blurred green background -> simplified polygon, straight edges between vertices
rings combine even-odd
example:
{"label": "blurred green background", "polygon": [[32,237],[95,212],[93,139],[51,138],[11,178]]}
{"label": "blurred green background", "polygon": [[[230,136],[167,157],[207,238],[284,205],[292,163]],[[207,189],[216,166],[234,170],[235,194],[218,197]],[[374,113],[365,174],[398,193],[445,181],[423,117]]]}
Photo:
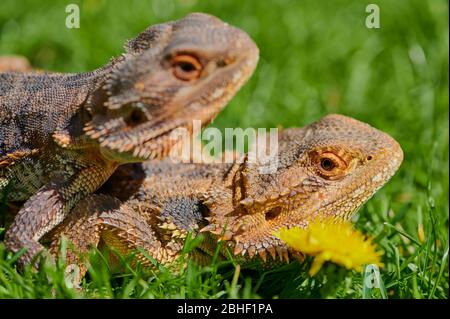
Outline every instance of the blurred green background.
{"label": "blurred green background", "polygon": [[[190,12],[197,11],[210,13],[248,32],[260,48],[261,59],[255,74],[212,125],[218,127],[249,127],[302,126],[330,113],[344,114],[366,122],[388,133],[398,140],[405,152],[405,160],[397,175],[362,210],[358,223],[361,227],[370,223],[369,232],[385,240],[386,258],[394,257],[398,248],[407,268],[412,262],[427,270],[426,261],[421,265],[420,253],[408,238],[388,231],[383,223],[388,222],[420,242],[417,230],[423,227],[426,238],[433,238],[437,259],[442,257],[448,245],[448,136],[449,132],[448,111],[448,4],[446,0],[376,1],[380,8],[381,29],[369,29],[365,27],[366,7],[372,1],[334,1],[244,0],[211,1],[189,0],[121,1],[92,0],[80,1],[24,1],[2,0],[0,7],[0,54],[17,54],[27,56],[34,67],[61,72],[81,72],[97,68],[122,52],[124,42],[152,24],[180,18]],[[81,12],[80,29],[67,29],[65,6],[71,3],[79,4]],[[449,267],[444,263],[446,279]],[[409,295],[417,297],[413,291]],[[441,289],[448,289],[448,284]]]}

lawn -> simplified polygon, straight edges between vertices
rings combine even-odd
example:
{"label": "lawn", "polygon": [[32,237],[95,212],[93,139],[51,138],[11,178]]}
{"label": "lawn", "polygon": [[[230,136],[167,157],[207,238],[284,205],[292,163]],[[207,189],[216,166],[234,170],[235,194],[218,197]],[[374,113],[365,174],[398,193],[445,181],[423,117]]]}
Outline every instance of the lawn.
{"label": "lawn", "polygon": [[[232,262],[216,263],[203,268],[190,263],[184,271],[172,272],[164,268],[159,271],[126,268],[121,274],[112,274],[99,252],[93,255],[93,267],[79,291],[67,287],[62,276],[62,264],[47,266],[38,272],[27,269],[19,274],[0,240],[0,298],[61,298],[84,297],[131,298],[224,298],[228,297],[305,298],[448,298],[449,159],[448,48],[448,3],[444,0],[377,1],[380,8],[380,28],[369,29],[365,26],[367,1],[299,1],[279,0],[253,1],[231,0],[223,1],[171,0],[140,1],[98,0],[49,2],[2,0],[0,7],[0,54],[17,54],[26,56],[35,67],[59,72],[81,72],[97,68],[122,52],[124,41],[133,37],[149,25],[181,17],[190,12],[197,11],[210,13],[247,31],[259,46],[261,57],[257,70],[251,79],[212,124],[216,127],[284,127],[303,126],[329,113],[340,113],[368,123],[388,133],[398,141],[404,150],[405,159],[398,173],[360,210],[355,219],[356,228],[372,236],[384,253],[382,260],[385,266],[380,271],[383,286],[371,289],[364,288],[364,273],[346,270],[329,263],[314,277],[308,277],[307,270],[311,261],[290,264],[270,271],[237,269]],[[78,4],[81,11],[80,29],[65,28],[66,13],[64,8],[70,3]]]}

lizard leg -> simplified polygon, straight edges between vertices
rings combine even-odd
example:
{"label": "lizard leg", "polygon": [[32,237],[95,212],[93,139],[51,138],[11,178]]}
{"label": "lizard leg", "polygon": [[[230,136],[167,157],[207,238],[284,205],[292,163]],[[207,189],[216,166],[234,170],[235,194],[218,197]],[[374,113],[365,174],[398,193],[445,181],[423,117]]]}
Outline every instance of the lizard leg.
{"label": "lizard leg", "polygon": [[[126,203],[122,204],[118,199],[107,195],[92,195],[79,202],[68,217],[53,231],[49,251],[53,256],[57,256],[59,251],[59,241],[62,236],[67,238],[69,245],[66,256],[66,263],[72,267],[76,266],[79,271],[79,280],[83,277],[88,269],[82,257],[93,247],[97,247],[101,239],[109,248],[115,249],[123,255],[136,251],[136,257],[144,266],[152,266],[151,261],[147,258],[147,254],[153,258],[159,263],[166,263],[175,259],[183,247],[179,241],[173,240],[163,243],[149,224],[148,220],[137,211]],[[147,209],[154,211],[155,207],[145,205]]]}
{"label": "lizard leg", "polygon": [[43,250],[43,246],[37,242],[42,235],[63,219],[63,214],[60,213],[63,209],[61,194],[54,188],[54,185],[48,185],[43,187],[24,204],[23,208],[19,211],[10,227],[5,235],[5,243],[7,248],[11,251],[16,252],[23,248],[27,249],[21,257],[18,262],[22,265],[30,263],[36,254]]}
{"label": "lizard leg", "polygon": [[101,232],[102,226],[100,217],[101,213],[105,213],[114,211],[120,209],[121,202],[117,199],[113,197],[105,195],[93,195],[81,200],[72,211],[70,215],[56,228],[51,232],[51,240],[49,248],[49,252],[53,257],[57,257],[60,250],[60,240],[63,236],[68,240],[69,246],[66,252],[65,260],[69,267],[77,267],[79,270],[79,280],[85,275],[87,268],[83,260],[84,254],[88,252],[90,248],[97,247],[101,238]]}
{"label": "lizard leg", "polygon": [[112,211],[104,211],[99,215],[102,225],[102,239],[109,247],[113,247],[123,254],[134,252],[137,259],[145,266],[152,266],[152,262],[147,256],[147,254],[157,262],[163,264],[169,263],[176,259],[183,246],[176,238],[163,241],[151,226],[152,224],[138,211],[127,204],[122,204],[120,210]]}
{"label": "lizard leg", "polygon": [[18,213],[5,235],[5,244],[8,249],[14,252],[18,251],[22,248],[26,248],[25,253],[19,257],[19,265],[30,263],[37,254],[45,249],[38,241],[63,220],[71,209],[80,199],[93,192],[109,177],[113,170],[113,167],[90,166],[82,170],[72,181],[65,183],[51,182],[43,187],[35,194],[26,201],[23,207]]}

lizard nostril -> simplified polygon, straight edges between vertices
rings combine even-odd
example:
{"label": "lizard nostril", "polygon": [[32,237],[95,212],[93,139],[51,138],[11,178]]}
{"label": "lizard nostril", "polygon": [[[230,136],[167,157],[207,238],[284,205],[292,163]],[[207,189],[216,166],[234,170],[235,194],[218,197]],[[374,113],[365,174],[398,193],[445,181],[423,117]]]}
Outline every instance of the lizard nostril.
{"label": "lizard nostril", "polygon": [[216,62],[217,67],[224,67],[234,62],[236,60],[233,58],[224,58],[226,59],[221,59]]}
{"label": "lizard nostril", "polygon": [[218,60],[216,64],[217,64],[218,67],[223,67],[227,65],[224,60]]}
{"label": "lizard nostril", "polygon": [[272,220],[278,216],[281,212],[281,207],[275,207],[266,212],[265,217],[266,221]]}
{"label": "lizard nostril", "polygon": [[371,155],[367,156],[366,160],[367,159],[369,161],[373,159],[373,158]]}

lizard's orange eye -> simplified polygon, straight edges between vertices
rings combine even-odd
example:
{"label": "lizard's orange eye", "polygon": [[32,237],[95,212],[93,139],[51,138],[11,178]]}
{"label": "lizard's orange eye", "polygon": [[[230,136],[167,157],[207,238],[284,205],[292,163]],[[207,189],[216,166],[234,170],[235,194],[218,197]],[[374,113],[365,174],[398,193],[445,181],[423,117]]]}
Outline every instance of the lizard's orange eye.
{"label": "lizard's orange eye", "polygon": [[317,156],[316,160],[316,164],[319,172],[322,177],[329,179],[335,179],[341,177],[345,172],[348,166],[346,162],[341,158],[335,154],[331,152],[326,152]]}
{"label": "lizard's orange eye", "polygon": [[185,81],[190,81],[199,78],[202,70],[202,65],[198,59],[191,55],[182,54],[184,55],[179,55],[174,57],[172,61],[173,74],[179,79]]}

